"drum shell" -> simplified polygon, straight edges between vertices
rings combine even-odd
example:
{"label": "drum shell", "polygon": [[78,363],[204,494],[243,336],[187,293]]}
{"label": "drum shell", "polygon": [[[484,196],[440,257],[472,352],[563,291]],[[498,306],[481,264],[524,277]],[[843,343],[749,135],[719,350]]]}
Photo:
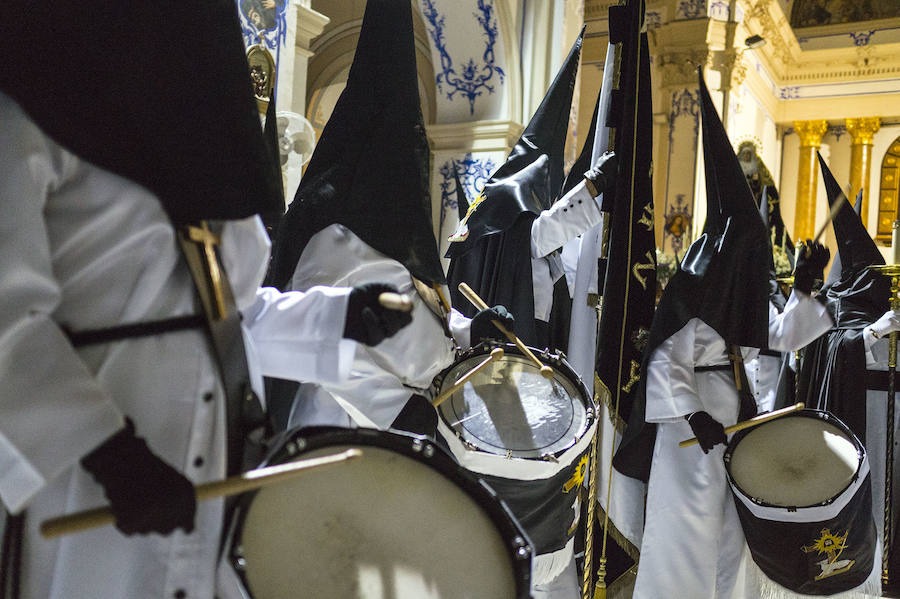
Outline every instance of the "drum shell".
{"label": "drum shell", "polygon": [[[867,457],[864,447],[848,427],[830,413],[807,409],[735,434],[725,452],[724,459],[734,502],[747,543],[754,560],[766,576],[791,591],[809,595],[829,595],[849,590],[864,584],[871,574],[874,564],[877,535],[872,515],[872,490]],[[822,421],[835,428],[855,447],[858,462],[855,472],[844,488],[832,497],[824,497],[814,505],[800,506],[774,505],[753,497],[742,489],[732,475],[731,462],[734,452],[746,436],[776,422],[782,425],[801,418]],[[841,546],[840,550],[829,553],[825,550]]]}
{"label": "drum shell", "polygon": [[[384,449],[411,459],[437,472],[475,502],[494,525],[506,548],[515,585],[515,598],[520,599],[530,598],[532,547],[527,535],[492,489],[482,481],[463,475],[451,458],[431,441],[422,436],[366,429],[350,429],[331,427],[310,427],[303,429],[296,429],[283,434],[272,444],[273,448],[261,466],[277,465],[301,457],[306,453],[318,450],[351,446],[360,448],[364,454],[361,460],[366,460],[366,448]],[[231,560],[241,580],[247,597],[254,597],[246,572],[246,563],[242,542],[244,524],[257,493],[242,494],[230,523],[227,546]],[[419,528],[407,532],[433,544],[441,541],[428,536],[434,531]],[[423,507],[429,503],[428,487],[409,488],[409,494],[420,494]],[[460,585],[464,585],[466,573],[461,573]],[[447,518],[455,518],[457,514],[447,514]],[[327,504],[327,497],[321,497],[323,503]],[[459,552],[465,552],[465,547],[459,547]],[[349,551],[352,556],[357,551]]]}
{"label": "drum shell", "polygon": [[[577,503],[579,482],[587,473],[590,444],[596,429],[596,408],[585,386],[563,356],[534,350],[535,354],[552,367],[558,376],[566,378],[574,389],[577,399],[585,411],[585,425],[564,449],[548,453],[540,457],[524,457],[511,453],[507,455],[485,451],[470,444],[451,427],[443,411],[439,410],[437,428],[439,437],[445,442],[454,458],[475,478],[483,480],[495,490],[527,532],[538,555],[553,553],[564,548],[573,538],[578,516]],[[493,346],[486,344],[467,351],[435,381],[435,391],[439,392],[446,377],[460,361],[481,355],[487,356]],[[520,350],[513,345],[502,345],[507,356],[522,356]]]}
{"label": "drum shell", "polygon": [[[877,542],[877,536],[871,510],[872,496],[870,481],[868,475],[859,491],[833,519],[819,522],[784,522],[759,519],[740,501],[736,499],[735,503],[747,543],[754,560],[769,578],[791,591],[809,595],[830,595],[851,589],[863,584],[871,574],[874,563],[874,548]],[[846,531],[845,549],[840,553],[840,560],[853,560],[852,568],[845,573],[815,580],[823,572],[819,563],[826,557],[814,551],[804,552],[803,547],[809,547],[822,537],[824,529],[841,536]]]}

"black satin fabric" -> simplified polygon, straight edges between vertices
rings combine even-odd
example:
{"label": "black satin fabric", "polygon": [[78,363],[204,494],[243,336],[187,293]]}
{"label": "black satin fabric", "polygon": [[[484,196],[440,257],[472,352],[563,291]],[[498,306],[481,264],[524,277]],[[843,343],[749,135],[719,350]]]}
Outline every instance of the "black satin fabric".
{"label": "black satin fabric", "polygon": [[237,219],[281,209],[276,176],[264,142],[234,1],[214,0],[104,3],[94,0],[37,0],[25,3],[0,3],[0,51],[5,65],[0,71],[0,90],[15,99],[49,137],[84,160],[140,184],[155,193],[175,224],[205,219]]}
{"label": "black satin fabric", "polygon": [[470,319],[478,311],[458,289],[458,282],[466,282],[489,306],[504,305],[515,318],[514,332],[527,346],[542,347],[535,324],[533,283],[530,251],[531,227],[535,215],[525,211],[507,231],[482,238],[475,249],[451,261],[448,273],[450,283],[451,305]]}

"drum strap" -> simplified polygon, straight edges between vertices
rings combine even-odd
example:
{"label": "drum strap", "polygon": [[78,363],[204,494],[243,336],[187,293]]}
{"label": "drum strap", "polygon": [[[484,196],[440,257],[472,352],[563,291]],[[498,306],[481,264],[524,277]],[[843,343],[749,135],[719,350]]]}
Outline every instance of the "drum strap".
{"label": "drum strap", "polygon": [[236,307],[231,287],[216,250],[220,240],[220,225],[214,230],[204,221],[197,226],[182,226],[178,232],[179,243],[193,279],[206,322],[207,336],[215,357],[225,395],[227,434],[227,470],[229,475],[234,475],[258,464],[264,452],[263,442],[268,433],[265,415],[258,397],[252,391],[239,313]]}
{"label": "drum strap", "polygon": [[3,533],[2,546],[0,550],[0,599],[19,599],[20,592],[21,561],[24,532],[25,511],[16,516],[6,512],[5,528]]}
{"label": "drum strap", "polygon": [[728,356],[733,368],[735,384],[739,399],[739,410],[738,421],[743,421],[751,418],[757,415],[758,410],[750,388],[744,365],[742,352],[739,346],[731,344],[728,350]]}

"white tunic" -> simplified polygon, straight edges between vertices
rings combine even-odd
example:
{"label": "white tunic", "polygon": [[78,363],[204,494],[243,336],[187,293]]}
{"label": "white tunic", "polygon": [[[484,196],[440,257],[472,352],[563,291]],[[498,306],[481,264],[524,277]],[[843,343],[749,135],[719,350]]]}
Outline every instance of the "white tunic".
{"label": "white tunic", "polygon": [[[0,500],[13,512],[28,508],[23,558],[24,598],[45,599],[103,598],[158,599],[178,597],[212,599],[217,552],[222,525],[222,501],[205,501],[198,506],[195,532],[125,537],[111,526],[46,542],[37,533],[38,524],[46,518],[105,504],[102,488],[78,465],[80,459],[123,426],[123,415],[131,417],[150,448],[196,483],[225,475],[223,395],[202,331],[191,330],[74,349],[60,327],[80,331],[195,313],[193,282],[176,246],[174,231],[157,199],[143,187],[82,161],[47,138],[9,98],[0,95],[0,359]],[[347,368],[354,343],[341,340],[347,290],[317,290],[307,294],[280,295],[272,290],[256,291],[267,259],[268,242],[257,218],[225,224],[221,250],[251,337],[245,339],[256,384],[261,373],[283,373],[283,359],[272,352],[292,351],[295,376],[338,379]]]}
{"label": "white tunic", "polygon": [[[641,557],[634,593],[634,599],[657,599],[674,595],[693,599],[750,597],[739,568],[747,547],[727,484],[722,458],[725,447],[719,444],[706,454],[697,446],[680,449],[677,443],[694,436],[684,416],[703,409],[725,426],[736,423],[739,404],[732,373],[725,371],[694,372],[696,366],[728,364],[726,342],[711,328],[695,317],[656,349],[649,362],[647,377],[647,421],[658,424],[648,491],[645,528],[641,546]],[[781,315],[770,306],[769,317],[769,347],[779,351],[792,351],[804,346],[828,330],[833,325],[823,305],[802,293],[793,293]],[[745,361],[759,352],[753,348],[741,348]]]}
{"label": "white tunic", "polygon": [[[778,379],[781,371],[782,357],[778,356],[764,355],[760,353],[755,358],[747,360],[744,365],[751,391],[757,405],[758,413],[772,411],[775,403]],[[772,309],[772,303],[769,308]]]}
{"label": "white tunic", "polygon": [[[372,282],[381,282],[394,285],[413,300],[412,323],[394,335],[373,347],[357,345],[349,378],[344,382],[319,386],[304,385],[298,394],[291,419],[290,426],[329,425],[387,429],[414,393],[426,395],[434,378],[455,361],[455,343],[446,336],[438,318],[428,307],[416,291],[410,274],[402,264],[373,249],[342,224],[332,224],[315,234],[304,249],[291,281],[291,289],[304,290],[316,285],[354,286]],[[450,317],[450,330],[460,347],[468,348],[470,320],[453,310]]]}

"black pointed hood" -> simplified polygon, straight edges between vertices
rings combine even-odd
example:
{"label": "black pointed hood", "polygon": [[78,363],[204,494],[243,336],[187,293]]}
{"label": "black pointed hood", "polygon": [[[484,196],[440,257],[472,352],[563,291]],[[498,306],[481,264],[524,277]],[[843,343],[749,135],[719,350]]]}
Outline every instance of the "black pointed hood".
{"label": "black pointed hood", "polygon": [[432,226],[428,170],[429,149],[425,133],[418,90],[411,7],[408,0],[368,0],[356,52],[346,85],[322,133],[295,197],[282,222],[275,245],[268,283],[281,288],[288,283],[310,238],[325,227],[337,223],[344,225],[371,247],[403,264],[414,277],[429,283],[444,283],[444,278]]}
{"label": "black pointed hood", "polygon": [[282,183],[282,174],[276,111],[276,99],[274,93],[270,98],[267,106],[264,129],[264,137],[269,154],[272,172],[272,178],[277,181],[278,203],[269,211],[261,214],[264,225],[271,238],[274,238],[280,220],[284,213],[284,193]]}
{"label": "black pointed hood", "polygon": [[[840,256],[840,251],[838,251],[833,258],[829,272],[823,285],[823,287],[830,287],[840,281],[842,274],[842,266]],[[862,195],[863,193],[862,188],[857,195],[855,204],[854,205],[854,211],[861,221]]]}
{"label": "black pointed hood", "polygon": [[757,205],[698,68],[707,199],[707,215],[702,234],[689,247],[676,273],[663,292],[651,333],[651,346],[660,343],[677,331],[691,318],[698,317],[719,333],[728,344],[765,348],[768,342],[768,304],[770,251],[765,227],[760,218]]}
{"label": "black pointed hood", "polygon": [[505,162],[489,179],[478,199],[470,205],[470,210],[450,239],[452,242],[447,252],[448,257],[460,256],[470,250],[482,237],[506,231],[523,212],[530,212],[536,215],[549,208],[559,195],[564,179],[564,151],[574,86],[584,34],[583,28],[543,100]]}
{"label": "black pointed hood", "polygon": [[456,189],[457,207],[459,220],[461,220],[467,212],[469,208],[469,201],[456,169],[456,165],[455,161],[452,165],[453,172]]}
{"label": "black pointed hood", "polygon": [[829,271],[828,282],[821,292],[825,295],[829,310],[838,327],[856,328],[870,324],[889,309],[889,280],[884,275],[870,270],[868,266],[885,264],[884,259],[856,212],[850,204],[820,153],[818,157],[830,208],[843,199],[843,204],[832,220],[839,253],[832,267],[835,277]]}
{"label": "black pointed hood", "polygon": [[47,135],[80,158],[144,186],[158,196],[170,219],[177,224],[205,219],[238,219],[277,207],[277,189],[264,143],[234,1],[203,0],[187,3],[123,2],[112,4],[93,1],[37,0],[24,4],[3,2],[0,6],[0,47],[5,65],[0,71],[0,90],[14,98]]}

